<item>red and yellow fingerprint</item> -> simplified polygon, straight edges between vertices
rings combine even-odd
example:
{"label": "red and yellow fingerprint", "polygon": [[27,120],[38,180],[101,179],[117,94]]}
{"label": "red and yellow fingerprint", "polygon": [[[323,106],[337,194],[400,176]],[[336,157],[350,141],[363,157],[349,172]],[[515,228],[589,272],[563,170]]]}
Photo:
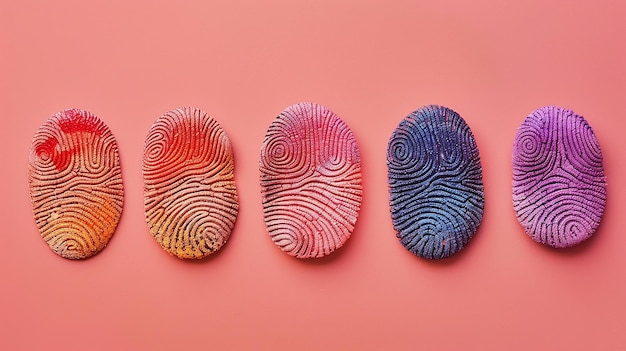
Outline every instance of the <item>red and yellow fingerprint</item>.
{"label": "red and yellow fingerprint", "polygon": [[114,232],[121,214],[123,202],[123,189],[117,144],[110,130],[99,118],[87,111],[71,109],[59,112],[43,123],[34,136],[29,159],[29,185],[35,220],[41,235],[55,253],[69,259],[83,259],[94,255],[99,252],[106,246]]}
{"label": "red and yellow fingerprint", "polygon": [[150,130],[146,139],[143,164],[145,211],[147,221],[151,233],[162,248],[171,254],[184,259],[201,259],[220,249],[228,239],[234,226],[238,210],[237,194],[234,179],[234,160],[230,142],[224,131],[215,120],[199,109],[191,108],[183,108],[170,111],[157,120]]}

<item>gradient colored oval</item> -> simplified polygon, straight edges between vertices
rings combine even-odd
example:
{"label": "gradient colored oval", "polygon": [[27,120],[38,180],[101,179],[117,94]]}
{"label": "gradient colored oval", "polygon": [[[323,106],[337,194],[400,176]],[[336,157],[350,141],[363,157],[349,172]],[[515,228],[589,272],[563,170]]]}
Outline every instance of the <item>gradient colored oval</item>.
{"label": "gradient colored oval", "polygon": [[151,233],[165,251],[182,259],[201,259],[219,250],[229,238],[234,226],[238,211],[238,200],[234,177],[234,158],[230,140],[218,123],[205,112],[197,108],[185,107],[170,111],[159,118],[150,129],[145,141],[143,165],[145,215]]}
{"label": "gradient colored oval", "polygon": [[439,259],[451,256],[465,247],[477,230],[482,220],[484,203],[482,171],[478,149],[473,135],[469,127],[459,114],[446,107],[431,105],[415,111],[402,120],[389,139],[387,153],[388,177],[392,221],[398,237],[405,248],[418,256],[430,259]]}
{"label": "gradient colored oval", "polygon": [[300,258],[318,258],[329,254],[341,247],[349,238],[354,228],[360,207],[362,194],[360,154],[356,139],[350,129],[336,114],[325,107],[314,103],[299,103],[286,108],[269,126],[261,151],[260,160],[261,183],[265,223],[273,242],[288,254]]}
{"label": "gradient colored oval", "polygon": [[512,161],[513,173],[512,196],[514,209],[520,223],[528,235],[536,241],[555,248],[563,248],[575,245],[589,238],[597,229],[604,212],[606,201],[606,180],[604,174],[602,153],[597,139],[591,127],[583,117],[570,110],[554,106],[548,106],[533,111],[524,121],[518,129],[514,140]]}
{"label": "gradient colored oval", "polygon": [[123,188],[117,144],[113,135],[107,126],[97,117],[90,112],[77,109],[69,109],[57,113],[43,123],[35,135],[30,149],[29,162],[29,186],[35,221],[42,237],[56,254],[69,259],[82,259],[90,257],[101,251],[106,246],[113,234],[121,216],[123,201]]}

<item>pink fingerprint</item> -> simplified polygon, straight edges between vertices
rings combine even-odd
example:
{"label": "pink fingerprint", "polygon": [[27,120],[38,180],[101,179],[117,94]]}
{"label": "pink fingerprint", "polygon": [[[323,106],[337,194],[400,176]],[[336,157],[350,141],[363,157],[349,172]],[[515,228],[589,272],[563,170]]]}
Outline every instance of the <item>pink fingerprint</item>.
{"label": "pink fingerprint", "polygon": [[329,254],[344,245],[354,229],[361,203],[362,191],[360,154],[356,139],[347,125],[334,113],[326,107],[312,103],[298,103],[287,108],[273,121],[268,130],[261,151],[260,162],[261,182],[265,223],[272,239],[283,251],[298,258],[318,258]]}

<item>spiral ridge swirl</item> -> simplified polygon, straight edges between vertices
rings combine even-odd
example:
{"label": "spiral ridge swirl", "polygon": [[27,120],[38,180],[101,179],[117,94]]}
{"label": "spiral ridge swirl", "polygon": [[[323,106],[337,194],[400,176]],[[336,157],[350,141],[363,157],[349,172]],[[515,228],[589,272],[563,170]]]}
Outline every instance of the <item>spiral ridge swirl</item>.
{"label": "spiral ridge swirl", "polygon": [[115,230],[121,215],[123,203],[123,186],[117,144],[113,135],[109,129],[98,117],[87,111],[76,109],[69,109],[57,113],[43,123],[35,134],[30,148],[28,180],[35,221],[42,237],[55,253],[67,259],[85,259],[98,253],[107,245]]}
{"label": "spiral ridge swirl", "polygon": [[342,246],[350,236],[354,228],[360,207],[362,194],[360,152],[355,137],[349,128],[336,114],[325,107],[314,103],[299,103],[286,108],[269,126],[261,151],[260,160],[260,180],[263,198],[264,220],[273,242],[288,254],[300,258],[318,258],[329,254]]}
{"label": "spiral ridge swirl", "polygon": [[478,149],[471,130],[458,113],[446,107],[431,105],[416,110],[401,121],[390,137],[387,150],[388,179],[390,195],[390,207],[393,224],[402,245],[408,250],[418,256],[430,259],[439,259],[451,256],[465,247],[478,228],[482,220],[484,201],[482,170]]}
{"label": "spiral ridge swirl", "polygon": [[528,235],[536,241],[552,247],[563,248],[575,245],[589,238],[597,230],[604,211],[606,200],[606,180],[604,174],[602,153],[594,132],[583,117],[570,110],[555,106],[548,106],[533,111],[524,121],[518,129],[514,140],[512,161],[513,171],[513,206],[520,223]]}
{"label": "spiral ridge swirl", "polygon": [[205,112],[197,108],[185,107],[172,110],[157,119],[149,131],[145,143],[142,169],[144,182],[144,203],[146,219],[151,233],[165,251],[182,259],[202,259],[219,250],[227,241],[234,227],[238,211],[238,200],[234,177],[234,158],[230,140],[219,124]]}

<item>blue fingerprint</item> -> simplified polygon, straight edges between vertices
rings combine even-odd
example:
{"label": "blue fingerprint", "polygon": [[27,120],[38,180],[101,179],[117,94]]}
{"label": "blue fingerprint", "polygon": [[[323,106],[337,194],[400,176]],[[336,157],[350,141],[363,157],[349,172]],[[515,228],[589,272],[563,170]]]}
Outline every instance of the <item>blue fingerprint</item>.
{"label": "blue fingerprint", "polygon": [[458,113],[446,107],[431,105],[419,109],[404,118],[392,134],[388,143],[387,158],[391,214],[394,227],[403,246],[418,256],[430,259],[439,259],[451,256],[465,247],[478,228],[483,216],[484,200],[484,192],[479,152],[473,135],[469,127]]}

